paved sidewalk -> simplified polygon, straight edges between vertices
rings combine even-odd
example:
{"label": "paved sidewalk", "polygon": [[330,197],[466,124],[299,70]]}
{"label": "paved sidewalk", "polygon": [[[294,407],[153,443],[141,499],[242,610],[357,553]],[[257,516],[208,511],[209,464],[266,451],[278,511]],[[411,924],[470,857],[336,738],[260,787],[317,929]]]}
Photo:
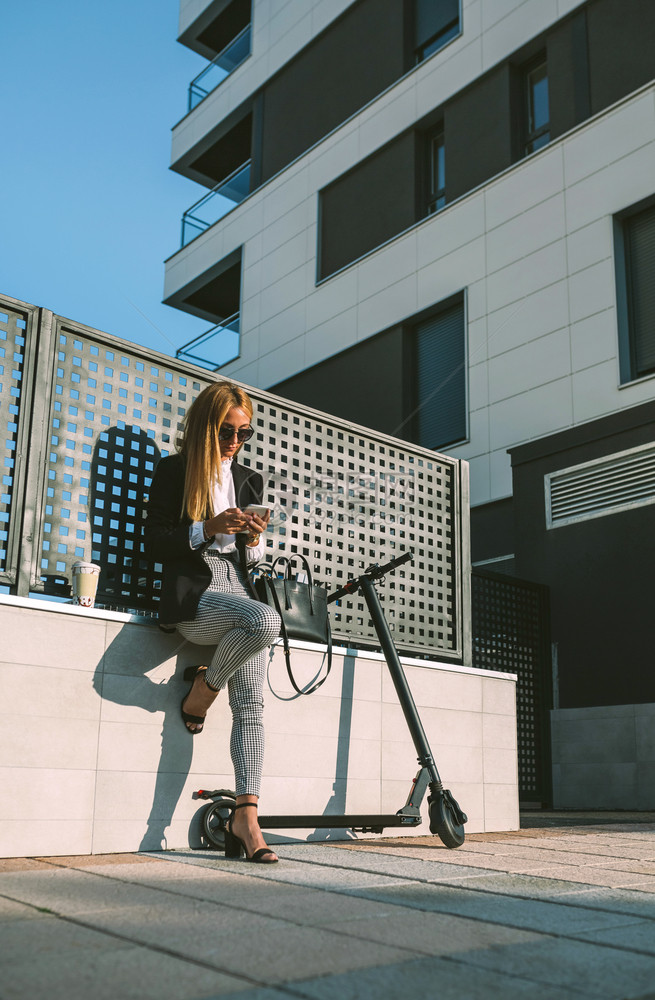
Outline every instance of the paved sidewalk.
{"label": "paved sidewalk", "polygon": [[326,844],[280,844],[281,864],[269,867],[229,861],[212,851],[0,861],[0,999],[21,1000],[47,994],[49,1000],[121,1000],[125,998],[183,1000],[217,997],[245,1000],[335,1000],[406,1000],[407,996],[464,1000],[483,998],[558,1000],[583,997],[628,1000],[655,998],[655,814],[637,816],[526,814],[521,832],[468,836],[462,848],[450,852],[434,837]]}

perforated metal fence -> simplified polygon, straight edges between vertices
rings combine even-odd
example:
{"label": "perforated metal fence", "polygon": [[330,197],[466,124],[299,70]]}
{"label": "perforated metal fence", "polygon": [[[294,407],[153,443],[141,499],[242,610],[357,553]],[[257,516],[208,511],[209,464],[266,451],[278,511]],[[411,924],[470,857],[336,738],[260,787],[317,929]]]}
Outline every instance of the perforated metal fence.
{"label": "perforated metal fence", "polygon": [[[156,610],[161,567],[151,566],[143,556],[141,534],[143,513],[152,474],[159,458],[172,453],[186,410],[203,387],[220,376],[13,300],[0,300],[4,350],[0,414],[4,444],[2,581],[15,593],[70,594],[71,564],[82,558],[102,565],[98,601],[114,608]],[[299,552],[308,558],[317,580],[332,590],[376,561],[381,564],[412,548],[416,558],[388,577],[381,593],[397,645],[403,651],[462,661],[468,659],[470,588],[468,568],[468,481],[466,464],[246,386],[255,406],[256,435],[242,449],[240,461],[261,471],[267,484],[265,502],[273,509],[272,526],[266,536],[270,556]],[[351,598],[330,612],[336,640],[375,646],[376,638],[363,601]]]}
{"label": "perforated metal fence", "polygon": [[517,731],[519,778],[519,793],[522,801],[549,804],[552,797],[549,711],[552,706],[549,601],[548,587],[477,569],[472,572],[472,665],[478,668],[510,672],[517,674]]}

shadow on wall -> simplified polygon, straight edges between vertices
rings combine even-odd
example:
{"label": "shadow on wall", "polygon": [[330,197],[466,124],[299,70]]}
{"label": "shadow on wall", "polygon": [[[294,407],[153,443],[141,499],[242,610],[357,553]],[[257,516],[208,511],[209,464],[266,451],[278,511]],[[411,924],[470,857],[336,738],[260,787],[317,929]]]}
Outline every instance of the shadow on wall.
{"label": "shadow on wall", "polygon": [[159,448],[143,429],[136,427],[113,427],[97,436],[93,454],[90,487],[90,510],[92,541],[92,560],[101,566],[97,603],[135,608],[151,608],[153,589],[159,575],[145,557],[142,542],[142,527],[145,504],[153,473],[160,457]]}
{"label": "shadow on wall", "polygon": [[[122,713],[119,720],[134,732],[134,757],[129,760],[129,769],[135,772],[157,772],[153,800],[139,850],[158,850],[166,847],[166,830],[170,825],[190,771],[193,753],[193,739],[184,728],[178,708],[187,686],[179,682],[186,666],[203,662],[203,651],[177,634],[167,635],[152,627],[133,626],[123,628],[107,648],[103,659],[97,666],[93,680],[94,688],[103,700],[122,706],[129,706],[147,713],[163,715],[159,759],[156,765],[152,758],[138,759],[139,752],[147,754],[146,741],[139,738],[142,721],[135,712],[133,724],[129,715]],[[193,816],[188,835],[189,847],[202,846],[200,810]],[[112,746],[119,762],[123,760],[124,746]],[[113,769],[125,772],[126,768],[120,765]],[[175,668],[170,674],[172,660]]]}
{"label": "shadow on wall", "polygon": [[[186,666],[203,661],[203,651],[184,640],[179,634],[165,635],[155,627],[124,627],[107,649],[94,674],[94,688],[103,700],[151,713],[163,713],[160,750],[153,801],[139,850],[161,849],[166,846],[166,830],[170,825],[191,767],[193,745],[180,720],[179,705],[185,689],[179,682]],[[143,552],[142,534],[145,500],[161,452],[145,431],[137,427],[113,427],[99,434],[95,444],[91,468],[90,502],[92,537],[92,560],[101,566],[97,599],[98,603],[151,610],[153,590],[158,574]],[[199,846],[201,842],[200,823],[195,816],[189,831],[189,846]],[[153,771],[153,760],[134,758],[129,769],[136,771]],[[135,755],[148,744],[135,737]],[[166,664],[166,677],[161,669]]]}
{"label": "shadow on wall", "polygon": [[[341,691],[335,780],[333,786],[333,793],[323,811],[323,815],[344,814],[346,810],[347,788],[347,779],[349,763],[353,705],[355,658],[351,655],[344,655]],[[339,828],[339,834],[335,837],[335,831],[318,829],[308,836],[309,841],[323,841],[343,838],[343,828]]]}

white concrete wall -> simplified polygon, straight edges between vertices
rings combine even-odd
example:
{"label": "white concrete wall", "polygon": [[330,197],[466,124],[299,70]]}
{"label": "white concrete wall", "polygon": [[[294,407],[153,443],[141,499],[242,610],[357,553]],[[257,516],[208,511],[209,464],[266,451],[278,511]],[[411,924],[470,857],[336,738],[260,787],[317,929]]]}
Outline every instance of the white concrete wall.
{"label": "white concrete wall", "polygon": [[620,388],[611,215],[653,194],[655,171],[655,87],[646,88],[580,127],[320,285],[316,285],[317,191],[398,130],[435,97],[430,78],[413,75],[263,188],[169,261],[166,280],[167,295],[243,244],[241,357],[222,371],[255,386],[268,387],[400,321],[462,289],[467,288],[470,440],[448,452],[471,463],[471,504],[476,505],[512,494],[509,447],[652,399],[655,383],[651,377]]}
{"label": "white concrete wall", "polygon": [[[122,615],[4,597],[0,601],[0,856],[63,855],[198,846],[201,801],[191,798],[197,788],[234,788],[228,748],[230,721],[226,696],[217,699],[201,737],[189,737],[179,716],[179,704],[187,688],[181,677],[185,665],[203,662],[203,650]],[[394,812],[403,805],[417,769],[416,756],[384,662],[375,654],[336,655],[331,676],[314,696],[296,698],[287,680],[282,651],[277,647],[270,663],[265,698],[266,751],[261,813]],[[518,829],[515,676],[407,660],[405,669],[442,778],[468,814],[467,832]],[[294,650],[293,661],[302,682],[319,670],[321,651]],[[280,832],[280,837],[307,837],[312,831]],[[429,832],[426,810],[416,834]]]}
{"label": "white concrete wall", "polygon": [[626,809],[655,810],[655,703],[552,710],[551,715],[554,807],[574,809]]}

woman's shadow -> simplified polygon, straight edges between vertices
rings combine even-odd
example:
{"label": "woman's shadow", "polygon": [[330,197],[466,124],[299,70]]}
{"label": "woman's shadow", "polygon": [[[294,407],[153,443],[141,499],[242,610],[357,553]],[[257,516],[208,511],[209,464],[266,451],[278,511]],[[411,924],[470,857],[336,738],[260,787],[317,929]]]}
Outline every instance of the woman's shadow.
{"label": "woman's shadow", "polygon": [[[193,740],[185,730],[180,718],[179,707],[185,688],[179,683],[182,672],[187,665],[201,662],[198,649],[178,635],[164,635],[156,627],[128,624],[123,626],[107,648],[104,656],[95,673],[93,683],[103,701],[126,707],[130,706],[142,712],[163,714],[160,748],[152,803],[138,850],[158,850],[167,848],[166,835],[190,772],[193,752]],[[188,834],[188,845],[195,848],[203,843],[199,811],[192,820]],[[120,713],[121,720],[129,722],[129,714]],[[112,711],[105,711],[106,721],[111,721]],[[152,726],[143,727],[144,734],[152,732]],[[144,770],[150,770],[149,762],[144,760]],[[118,746],[112,750],[120,755],[123,751]],[[138,717],[135,712],[135,722],[138,726]]]}
{"label": "woman's shadow", "polygon": [[[160,753],[152,805],[138,850],[156,850],[166,846],[166,830],[170,825],[191,768],[193,743],[181,722],[179,708],[185,690],[179,681],[186,666],[203,662],[202,650],[186,641],[177,633],[168,636],[153,625],[128,624],[121,626],[108,646],[94,673],[93,686],[104,702],[132,708],[138,711],[113,713],[107,705],[103,711],[106,721],[139,724],[141,712],[163,713]],[[152,610],[161,568],[149,562],[143,553],[142,526],[147,494],[160,451],[146,432],[136,427],[112,427],[101,433],[96,440],[92,462],[90,488],[90,525],[92,536],[92,560],[101,566],[96,603],[107,607]],[[201,844],[200,815],[197,811],[189,830],[189,846]],[[112,745],[110,752],[119,760],[125,749]]]}

